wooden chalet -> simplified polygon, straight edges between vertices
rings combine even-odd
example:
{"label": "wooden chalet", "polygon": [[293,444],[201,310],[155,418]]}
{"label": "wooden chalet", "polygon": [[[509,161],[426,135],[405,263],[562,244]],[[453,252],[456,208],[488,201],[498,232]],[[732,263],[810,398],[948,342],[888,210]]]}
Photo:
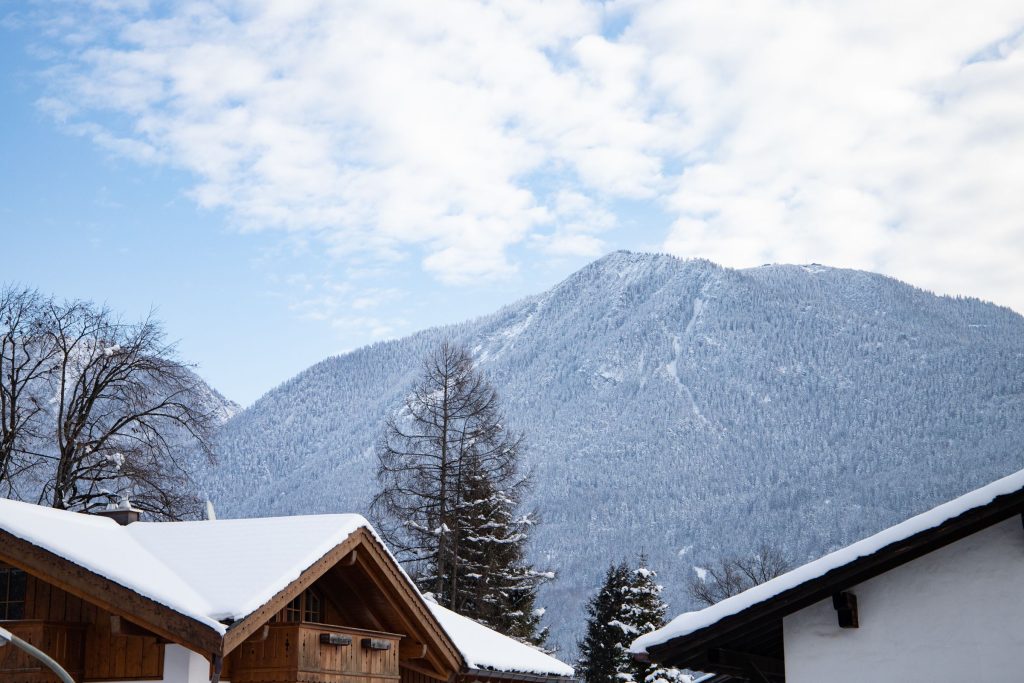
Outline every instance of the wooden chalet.
{"label": "wooden chalet", "polygon": [[1023,470],[698,612],[684,613],[659,630],[638,638],[630,648],[636,658],[711,674],[701,682],[754,681],[761,683],[852,683],[862,681],[1024,681],[1024,629],[1019,618],[1024,609],[1024,474]]}
{"label": "wooden chalet", "polygon": [[[364,519],[356,515],[339,515],[165,523],[140,522],[132,511],[118,510],[106,516],[66,512],[0,499],[0,625],[55,658],[77,681],[128,681],[266,683],[466,683],[495,680],[551,683],[571,681],[573,670],[558,660],[426,601]],[[56,683],[56,677],[31,657],[10,646],[0,648],[0,680],[4,683]]]}

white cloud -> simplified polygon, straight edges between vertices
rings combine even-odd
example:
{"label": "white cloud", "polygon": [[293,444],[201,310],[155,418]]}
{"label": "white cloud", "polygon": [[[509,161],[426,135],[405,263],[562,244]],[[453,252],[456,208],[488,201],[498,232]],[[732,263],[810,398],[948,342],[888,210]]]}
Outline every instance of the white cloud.
{"label": "white cloud", "polygon": [[678,219],[664,245],[668,250],[736,265],[754,265],[765,262],[817,262],[883,271],[941,291],[981,295],[1024,310],[1024,286],[1010,282],[1024,255],[1024,194],[1014,189],[1024,177],[1024,51],[1021,44],[1024,6],[1013,2],[949,3],[767,3],[663,4],[645,7],[625,36],[651,50],[655,87],[686,119],[683,153],[693,160],[677,180],[668,202]]}
{"label": "white cloud", "polygon": [[[742,266],[771,261],[821,262],[883,271],[938,290],[982,295],[1024,309],[1024,284],[1014,277],[1024,256],[1024,88],[1024,4],[1000,0],[831,3],[754,0],[590,3],[576,0],[340,2],[181,2],[152,17],[143,6],[112,4],[47,24],[66,39],[63,62],[50,71],[54,89],[40,105],[115,153],[187,169],[197,180],[192,195],[201,206],[226,208],[244,230],[281,229],[340,258],[421,259],[422,267],[443,281],[462,282],[515,271],[510,249],[525,242],[553,255],[589,255],[642,240],[625,234],[617,202],[651,202],[675,219],[663,245],[672,252]],[[606,19],[625,30],[602,36]]]}

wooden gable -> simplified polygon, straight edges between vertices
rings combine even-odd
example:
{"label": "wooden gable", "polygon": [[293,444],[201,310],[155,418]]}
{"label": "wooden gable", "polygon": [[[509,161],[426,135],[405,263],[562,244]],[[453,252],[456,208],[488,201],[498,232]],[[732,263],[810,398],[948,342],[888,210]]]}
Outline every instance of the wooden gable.
{"label": "wooden gable", "polygon": [[[226,635],[51,552],[0,530],[0,561],[25,571],[31,578],[33,598],[18,628],[43,628],[32,636],[45,647],[69,650],[61,655],[83,680],[139,679],[160,676],[164,642],[177,643],[210,659],[216,669],[223,666],[223,679],[243,681],[308,680],[324,683],[385,683],[389,680],[424,683],[450,680],[465,668],[460,653],[385,547],[370,531],[362,527],[300,574],[297,578],[256,611],[228,625]],[[315,615],[325,623],[287,623],[288,605],[310,590],[323,602]],[[38,679],[26,679],[18,683],[43,683],[52,680],[43,672]],[[303,672],[320,672],[305,679]]]}
{"label": "wooden gable", "polygon": [[291,602],[305,591],[312,589],[322,596],[329,626],[342,626],[400,636],[397,652],[402,667],[436,679],[446,680],[463,668],[462,657],[390,554],[371,532],[363,527],[302,573],[299,578],[250,615],[230,626],[225,638],[224,654],[229,655],[247,641],[263,638],[263,628],[280,616]]}

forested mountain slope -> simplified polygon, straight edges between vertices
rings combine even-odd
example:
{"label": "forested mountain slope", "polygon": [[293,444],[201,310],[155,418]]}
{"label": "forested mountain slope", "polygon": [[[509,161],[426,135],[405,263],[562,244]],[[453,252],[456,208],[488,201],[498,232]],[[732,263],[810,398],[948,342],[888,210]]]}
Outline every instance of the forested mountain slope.
{"label": "forested mountain slope", "polygon": [[609,562],[646,551],[660,575],[673,610],[686,609],[685,584],[698,566],[724,553],[749,551],[765,538],[781,544],[795,562],[809,559],[1024,466],[1024,317],[978,300],[939,297],[877,274],[815,266],[771,266],[735,271],[704,261],[619,251],[586,267],[546,293],[515,303],[488,317],[374,345],[319,363],[269,393],[222,428],[220,465],[205,474],[205,484],[221,515],[261,515],[364,510],[375,489],[373,448],[385,414],[396,407],[418,372],[421,355],[445,337],[466,342],[501,392],[512,427],[526,431],[536,482],[532,501],[545,520],[536,532],[534,560],[561,573],[543,596],[557,644],[571,648],[582,627],[584,601]]}

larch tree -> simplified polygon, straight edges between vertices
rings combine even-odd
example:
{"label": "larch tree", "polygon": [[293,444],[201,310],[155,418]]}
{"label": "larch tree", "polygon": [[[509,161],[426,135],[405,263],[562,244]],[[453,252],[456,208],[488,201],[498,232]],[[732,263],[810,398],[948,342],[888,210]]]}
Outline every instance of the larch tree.
{"label": "larch tree", "polygon": [[377,448],[379,491],[371,503],[371,513],[383,535],[408,565],[420,589],[433,594],[438,603],[520,639],[534,642],[544,636],[537,630],[540,615],[533,605],[537,587],[551,575],[535,571],[524,559],[532,517],[517,514],[530,479],[519,469],[523,437],[505,428],[496,391],[474,366],[470,353],[461,346],[446,342],[426,356],[421,376],[397,413],[388,418]]}

